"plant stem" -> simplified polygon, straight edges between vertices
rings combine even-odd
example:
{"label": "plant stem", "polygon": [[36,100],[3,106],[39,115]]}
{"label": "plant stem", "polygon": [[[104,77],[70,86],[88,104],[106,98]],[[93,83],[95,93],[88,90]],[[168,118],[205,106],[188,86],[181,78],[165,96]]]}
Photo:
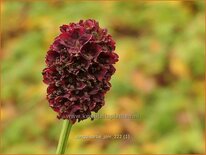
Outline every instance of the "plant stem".
{"label": "plant stem", "polygon": [[69,136],[72,125],[68,120],[64,120],[63,123],[61,132],[59,140],[57,149],[56,154],[64,154],[66,149],[67,143]]}

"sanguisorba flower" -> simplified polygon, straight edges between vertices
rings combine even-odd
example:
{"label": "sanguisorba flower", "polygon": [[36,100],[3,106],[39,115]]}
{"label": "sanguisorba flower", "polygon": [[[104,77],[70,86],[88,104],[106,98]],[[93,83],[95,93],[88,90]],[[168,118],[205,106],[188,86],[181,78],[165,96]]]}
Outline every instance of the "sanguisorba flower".
{"label": "sanguisorba flower", "polygon": [[71,23],[67,25],[62,25],[60,28],[61,34],[57,36],[47,52],[46,59],[46,63],[47,67],[43,70],[43,81],[48,85],[47,92],[47,97],[50,106],[54,111],[58,113],[58,119],[67,119],[74,124],[76,120],[80,121],[91,116],[91,111],[97,112],[104,104],[104,99],[105,93],[111,88],[110,80],[115,71],[114,65],[118,60],[118,55],[114,52],[115,48],[115,43],[111,36],[107,32],[107,30],[99,27],[99,22],[89,19],[84,21],[80,19],[79,23]]}

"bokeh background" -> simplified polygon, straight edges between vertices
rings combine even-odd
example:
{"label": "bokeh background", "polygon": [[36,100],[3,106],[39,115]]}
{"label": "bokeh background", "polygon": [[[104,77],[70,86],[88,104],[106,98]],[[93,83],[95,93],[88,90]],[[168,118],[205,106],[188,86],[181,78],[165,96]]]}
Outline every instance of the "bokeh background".
{"label": "bokeh background", "polygon": [[[120,55],[120,60],[116,65],[117,70],[111,81],[112,89],[106,96],[106,105],[100,110],[100,114],[133,114],[140,115],[139,119],[89,120],[74,124],[70,135],[67,153],[149,153],[204,153],[205,110],[204,99],[204,80],[205,62],[204,47],[205,39],[204,18],[205,5],[203,0],[187,1],[132,2],[120,1],[81,1],[77,2],[59,0],[43,1],[4,0],[1,6],[2,37],[1,94],[2,105],[1,110],[1,153],[17,153],[24,154],[55,153],[62,122],[57,119],[55,113],[48,107],[48,103],[45,98],[46,94],[46,85],[42,83],[42,70],[45,66],[44,59],[48,48],[58,34],[60,25],[90,18],[98,20],[101,27],[106,27],[116,41],[116,52]],[[131,138],[126,140],[104,139],[77,139],[79,135],[106,135],[129,134]]]}

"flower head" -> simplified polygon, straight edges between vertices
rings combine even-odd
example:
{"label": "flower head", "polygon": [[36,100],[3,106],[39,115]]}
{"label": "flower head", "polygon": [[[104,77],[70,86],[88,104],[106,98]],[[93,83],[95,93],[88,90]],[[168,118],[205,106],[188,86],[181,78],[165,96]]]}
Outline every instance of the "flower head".
{"label": "flower head", "polygon": [[45,61],[47,66],[43,71],[43,82],[48,85],[47,92],[47,98],[49,102],[49,106],[58,114],[58,119],[67,119],[74,123],[78,120],[79,121],[83,120],[91,116],[91,111],[97,112],[104,104],[104,97],[106,92],[110,89],[111,85],[109,81],[116,70],[113,65],[118,61],[118,55],[114,52],[115,48],[115,43],[110,35],[108,34],[106,29],[100,28],[98,22],[90,19],[84,21],[80,19],[79,23],[71,23],[68,25],[64,25],[60,27],[61,34],[56,37],[53,43],[48,50]]}

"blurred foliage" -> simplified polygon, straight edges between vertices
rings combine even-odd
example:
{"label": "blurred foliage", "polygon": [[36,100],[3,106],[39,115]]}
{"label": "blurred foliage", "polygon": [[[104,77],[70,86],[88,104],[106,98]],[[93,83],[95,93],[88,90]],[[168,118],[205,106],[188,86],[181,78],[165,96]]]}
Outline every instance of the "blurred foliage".
{"label": "blurred foliage", "polygon": [[[205,40],[204,17],[205,4],[203,0],[187,1],[149,2],[103,1],[83,1],[79,2],[58,0],[44,1],[14,1],[4,0],[1,7],[2,20],[2,61],[1,72],[2,79],[1,83],[2,97],[1,121],[2,127],[2,153],[25,153],[29,154],[44,153],[55,153],[61,126],[61,121],[56,120],[56,115],[49,107],[45,98],[46,86],[42,82],[41,70],[45,67],[44,60],[46,52],[54,37],[58,35],[60,25],[71,22],[76,22],[82,19],[92,18],[100,22],[100,26],[107,28],[116,41],[116,50],[120,57],[120,61],[116,65],[117,70],[112,79],[112,89],[106,96],[106,105],[99,112],[103,114],[140,114],[142,118],[135,120],[124,119],[116,120],[88,120],[75,124],[70,137],[68,153],[194,153],[204,153],[204,133],[205,129],[204,81],[205,62],[204,47]],[[89,139],[85,140],[77,139],[76,135],[103,135],[105,134],[130,134],[131,138],[127,140],[107,140]]]}

